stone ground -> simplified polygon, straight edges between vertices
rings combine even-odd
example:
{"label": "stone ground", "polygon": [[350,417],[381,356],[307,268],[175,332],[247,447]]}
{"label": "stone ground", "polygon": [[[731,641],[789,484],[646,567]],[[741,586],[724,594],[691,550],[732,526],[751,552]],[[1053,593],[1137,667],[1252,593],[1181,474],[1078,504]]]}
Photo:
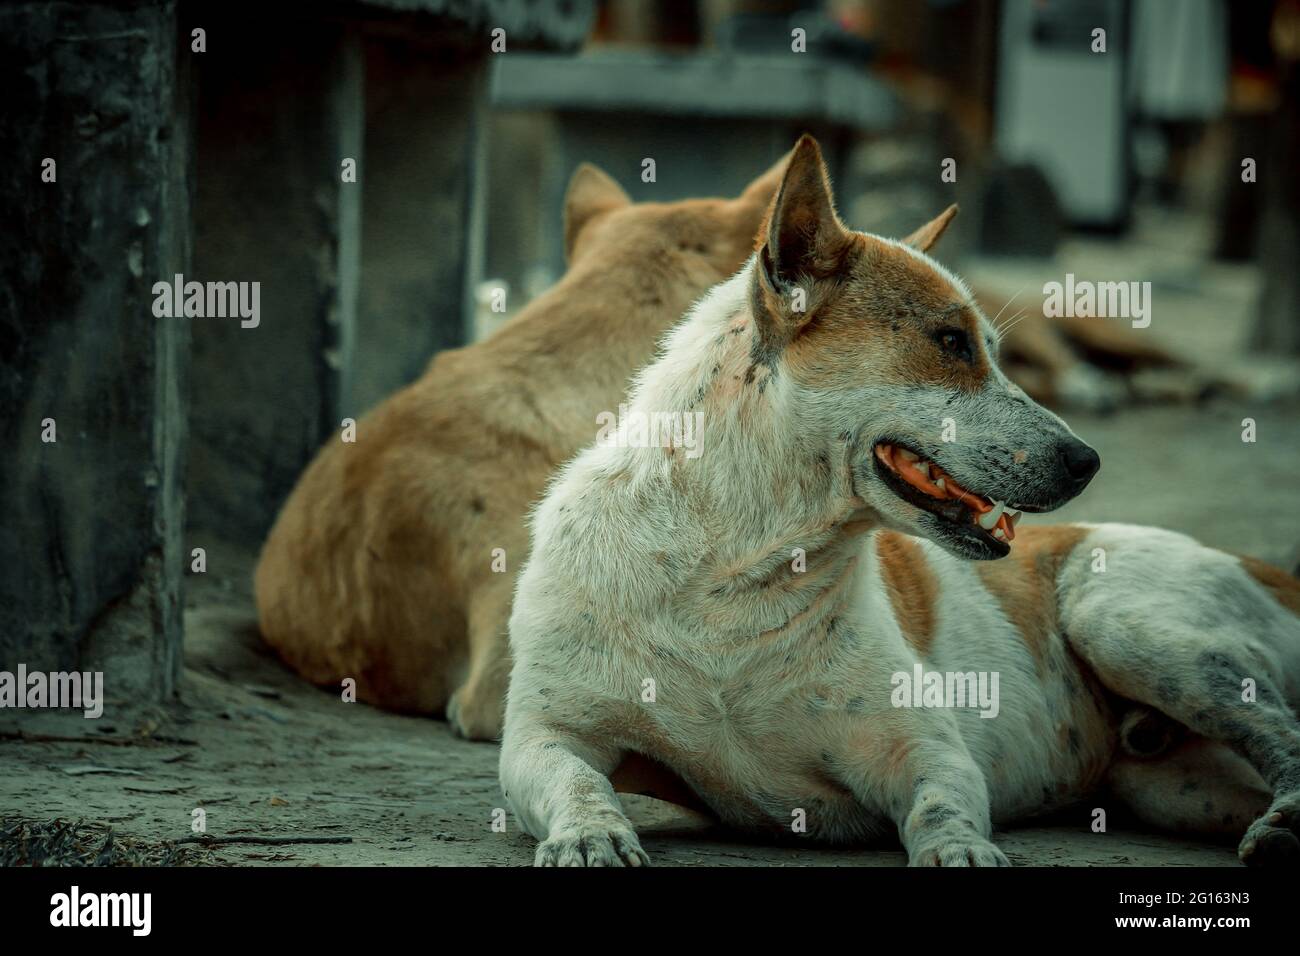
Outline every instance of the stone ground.
{"label": "stone ground", "polygon": [[[169,712],[139,712],[113,703],[98,722],[57,714],[7,711],[0,715],[0,860],[14,858],[1,833],[21,821],[76,820],[156,848],[190,835],[193,809],[203,807],[210,836],[351,838],[351,843],[197,846],[186,858],[216,865],[523,865],[532,861],[531,841],[513,828],[498,834],[490,826],[494,809],[504,804],[496,782],[496,746],[457,741],[439,721],[386,714],[304,685],[267,653],[255,634],[250,585],[251,551],[200,539],[209,549],[209,572],[188,579],[183,705]],[[1293,567],[1300,541],[1300,515],[1285,489],[1300,468],[1300,403],[1219,399],[1202,406],[1146,406],[1108,416],[1070,415],[1073,425],[1102,453],[1103,469],[1087,493],[1052,519],[1115,520],[1161,525],[1194,534],[1207,543]],[[1073,241],[1060,257],[1078,277],[1152,278],[1157,308],[1150,334],[1209,363],[1239,354],[1255,280],[1249,268],[1207,265],[1198,254],[1204,237],[1183,222],[1166,218],[1144,223],[1135,239],[1118,244],[1094,239]],[[1236,865],[1232,848],[1130,830],[1112,814],[1110,833],[1093,834],[1087,809],[1050,822],[1001,832],[997,839],[1013,863],[1039,865]],[[729,866],[903,865],[902,851],[773,846],[737,840],[642,797],[627,800],[652,859],[660,864]],[[983,263],[970,270],[983,282],[1010,294],[1027,282],[1062,277],[1067,268]],[[1258,441],[1248,445],[1239,438],[1243,417],[1257,419]]]}

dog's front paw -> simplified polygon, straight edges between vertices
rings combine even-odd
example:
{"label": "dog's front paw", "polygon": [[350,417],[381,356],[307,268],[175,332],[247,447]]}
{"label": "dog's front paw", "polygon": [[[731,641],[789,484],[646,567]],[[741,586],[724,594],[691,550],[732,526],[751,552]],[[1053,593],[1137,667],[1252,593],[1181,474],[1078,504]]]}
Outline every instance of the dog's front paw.
{"label": "dog's front paw", "polygon": [[1300,793],[1290,793],[1277,798],[1265,814],[1251,824],[1239,846],[1238,855],[1243,863],[1254,866],[1300,866]]}
{"label": "dog's front paw", "polygon": [[973,832],[963,832],[936,834],[934,838],[914,848],[909,857],[909,866],[968,867],[1005,867],[1011,865],[1006,857],[994,844]]}
{"label": "dog's front paw", "polygon": [[561,831],[553,835],[539,845],[535,857],[535,867],[577,867],[626,866],[637,867],[649,865],[649,859],[641,847],[635,833],[630,827],[619,826],[590,825]]}

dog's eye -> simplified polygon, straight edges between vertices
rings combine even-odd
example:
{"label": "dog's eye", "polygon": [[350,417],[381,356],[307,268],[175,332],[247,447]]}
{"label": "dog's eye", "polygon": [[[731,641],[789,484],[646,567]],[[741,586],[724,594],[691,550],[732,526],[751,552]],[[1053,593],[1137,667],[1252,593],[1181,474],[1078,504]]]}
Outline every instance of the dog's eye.
{"label": "dog's eye", "polygon": [[962,329],[944,329],[935,333],[935,342],[946,352],[965,361],[973,360],[973,354],[968,336]]}

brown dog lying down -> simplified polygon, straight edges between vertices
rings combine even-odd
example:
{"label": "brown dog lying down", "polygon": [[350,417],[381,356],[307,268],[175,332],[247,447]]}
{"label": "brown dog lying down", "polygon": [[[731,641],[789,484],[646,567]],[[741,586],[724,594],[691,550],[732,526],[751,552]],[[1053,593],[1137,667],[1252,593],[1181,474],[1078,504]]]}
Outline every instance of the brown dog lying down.
{"label": "brown dog lying down", "polygon": [[734,199],[634,205],[614,181],[591,165],[577,169],[565,202],[565,238],[569,267],[562,280],[485,341],[437,355],[421,378],[386,401],[356,424],[355,442],[329,441],[306,470],[269,535],[256,570],[256,597],[262,634],[286,662],[314,683],[335,685],[355,678],[359,700],[394,710],[446,715],[459,734],[479,740],[499,736],[509,671],[507,631],[515,578],[527,555],[526,510],[539,498],[554,469],[595,438],[600,412],[616,413],[631,374],[650,360],[659,337],[704,291],[736,272],[752,252],[753,239],[784,170],[784,159]]}
{"label": "brown dog lying down", "polygon": [[1002,315],[1001,323],[1008,328],[1000,344],[1006,374],[1035,400],[1058,408],[1105,412],[1136,401],[1193,401],[1213,391],[1237,391],[1226,378],[1213,375],[1152,343],[1150,338],[1117,321],[1092,317],[1043,317],[1041,297],[1018,295],[1004,304],[985,290],[977,290],[976,299],[987,316]]}

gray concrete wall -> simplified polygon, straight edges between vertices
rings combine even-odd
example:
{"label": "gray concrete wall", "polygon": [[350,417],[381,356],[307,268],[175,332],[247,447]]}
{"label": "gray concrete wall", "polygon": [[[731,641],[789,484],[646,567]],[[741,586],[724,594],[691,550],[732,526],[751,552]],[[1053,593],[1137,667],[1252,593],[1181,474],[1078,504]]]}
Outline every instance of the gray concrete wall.
{"label": "gray concrete wall", "polygon": [[[255,36],[214,14],[207,18],[209,49],[199,62],[198,144],[195,271],[202,281],[261,281],[262,317],[257,329],[209,318],[194,327],[193,440],[190,457],[191,527],[239,540],[260,541],[307,463],[344,418],[356,418],[421,373],[434,353],[466,342],[480,254],[486,43],[441,42],[335,21],[296,24],[291,45],[284,42],[288,25]],[[343,181],[341,162],[356,159],[356,182]]]}
{"label": "gray concrete wall", "polygon": [[260,322],[248,329],[234,318],[193,319],[193,407],[189,471],[190,525],[245,540],[259,541],[311,455],[331,430],[337,429],[355,335],[361,185],[342,181],[342,160],[352,156],[362,167],[362,66],[359,40],[338,24],[299,23],[289,43],[281,30],[248,31],[243,20],[219,20],[214,16],[194,20],[207,28],[207,52],[198,56],[195,277],[201,281],[260,281]]}
{"label": "gray concrete wall", "polygon": [[[186,426],[187,324],[153,317],[152,283],[189,268],[187,81],[179,70],[172,3],[137,4],[25,3],[0,6],[0,84],[8,100],[0,119],[4,183],[0,195],[0,448],[0,481],[6,508],[0,527],[0,669],[103,670],[108,697],[159,700],[174,693],[180,665],[180,577],[183,565],[181,468]],[[44,158],[55,159],[56,182],[41,182]],[[56,442],[41,441],[45,419],[53,419]]]}
{"label": "gray concrete wall", "polygon": [[484,46],[473,52],[415,44],[405,38],[373,38],[366,42],[366,159],[363,189],[361,284],[353,386],[344,404],[355,418],[422,373],[433,353],[467,342],[481,253],[486,80]]}

